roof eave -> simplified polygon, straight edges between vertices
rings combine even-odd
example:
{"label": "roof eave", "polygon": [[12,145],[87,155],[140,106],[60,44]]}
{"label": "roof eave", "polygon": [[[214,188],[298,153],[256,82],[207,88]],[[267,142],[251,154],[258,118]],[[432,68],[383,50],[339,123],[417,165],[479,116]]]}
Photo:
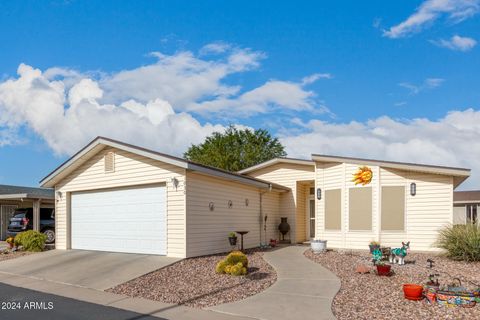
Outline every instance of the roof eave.
{"label": "roof eave", "polygon": [[470,176],[471,170],[464,168],[448,167],[438,166],[419,164],[376,160],[370,159],[354,158],[344,157],[328,156],[312,154],[312,160],[320,162],[334,162],[343,163],[343,162],[360,164],[369,165],[367,164],[388,168],[411,171],[426,172],[437,174],[448,175],[458,177],[460,177],[459,181],[457,186]]}
{"label": "roof eave", "polygon": [[303,165],[310,165],[314,166],[315,165],[314,161],[310,160],[286,158],[275,158],[250,167],[246,168],[237,172],[240,174],[245,174],[271,166],[280,163],[287,163]]}
{"label": "roof eave", "polygon": [[98,137],[95,139],[66,161],[44,178],[40,182],[41,187],[55,187],[54,178],[59,175],[98,146],[108,146],[150,158],[187,169],[187,162],[177,159],[168,157],[142,148],[122,143],[103,137]]}

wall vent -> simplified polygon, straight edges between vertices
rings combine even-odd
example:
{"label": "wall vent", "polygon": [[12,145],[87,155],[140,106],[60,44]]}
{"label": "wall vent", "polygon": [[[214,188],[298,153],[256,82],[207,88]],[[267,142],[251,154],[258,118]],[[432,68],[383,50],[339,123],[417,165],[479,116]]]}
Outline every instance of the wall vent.
{"label": "wall vent", "polygon": [[114,172],[115,170],[115,156],[114,152],[107,152],[104,157],[104,169],[106,173]]}

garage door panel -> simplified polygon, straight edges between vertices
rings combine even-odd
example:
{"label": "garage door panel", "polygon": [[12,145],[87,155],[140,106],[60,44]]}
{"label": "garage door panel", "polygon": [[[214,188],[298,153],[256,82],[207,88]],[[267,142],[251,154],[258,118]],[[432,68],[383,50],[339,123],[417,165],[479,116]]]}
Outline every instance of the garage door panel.
{"label": "garage door panel", "polygon": [[146,188],[138,188],[124,189],[96,192],[74,193],[72,197],[72,248],[77,249],[156,254],[166,254],[166,194],[165,187],[150,187]]}

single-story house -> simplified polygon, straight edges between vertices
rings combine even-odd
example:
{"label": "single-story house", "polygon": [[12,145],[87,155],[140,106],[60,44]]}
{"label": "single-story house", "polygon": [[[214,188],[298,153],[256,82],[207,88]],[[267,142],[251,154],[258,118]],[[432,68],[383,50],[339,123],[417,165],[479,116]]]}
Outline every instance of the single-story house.
{"label": "single-story house", "polygon": [[480,223],[479,215],[478,214],[480,210],[480,189],[475,191],[458,191],[454,192],[453,204],[454,206],[454,224]]}
{"label": "single-story house", "polygon": [[[313,155],[311,160],[281,158],[271,160],[236,173],[228,172],[107,138],[98,137],[47,176],[41,182],[42,187],[55,188],[56,204],[56,248],[61,249],[80,249],[157,254],[175,257],[189,257],[228,251],[230,247],[227,238],[229,231],[249,231],[245,236],[245,247],[255,247],[272,239],[279,239],[278,227],[281,217],[286,217],[291,228],[286,238],[293,243],[305,242],[315,237],[329,240],[329,247],[348,248],[366,248],[370,240],[379,240],[386,245],[397,246],[403,241],[410,240],[414,250],[431,250],[439,228],[453,222],[453,190],[469,176],[470,170],[466,169],[352,158]],[[360,167],[369,172],[361,178],[368,180],[356,185],[351,179]]]}
{"label": "single-story house", "polygon": [[20,186],[0,185],[0,240],[5,240],[8,225],[10,219],[17,208],[33,208],[33,226],[35,230],[39,230],[40,214],[40,208],[54,208],[54,190],[47,188],[36,188]]}

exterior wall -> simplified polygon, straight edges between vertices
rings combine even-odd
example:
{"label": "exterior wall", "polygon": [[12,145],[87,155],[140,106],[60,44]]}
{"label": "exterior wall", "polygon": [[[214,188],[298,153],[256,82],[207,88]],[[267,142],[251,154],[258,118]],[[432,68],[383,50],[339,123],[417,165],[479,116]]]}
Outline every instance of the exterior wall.
{"label": "exterior wall", "polygon": [[[315,167],[311,165],[304,165],[284,163],[279,163],[272,166],[248,173],[248,175],[257,178],[281,185],[290,188],[291,192],[281,193],[280,206],[280,215],[288,218],[288,221],[291,226],[290,238],[292,243],[301,242],[306,241],[305,226],[306,222],[305,217],[305,198],[303,185],[297,182],[307,182],[314,181],[315,173]],[[297,187],[298,185],[302,186],[301,191]]]}
{"label": "exterior wall", "polygon": [[[55,190],[62,192],[63,196],[56,204],[56,249],[66,249],[70,247],[69,234],[69,203],[72,192],[151,184],[166,184],[167,190],[167,255],[174,257],[186,257],[185,230],[185,170],[181,168],[124,151],[108,147],[98,153],[56,185]],[[110,151],[115,151],[115,172],[104,173],[104,155]],[[173,187],[172,178],[176,178],[179,182],[178,188]]]}
{"label": "exterior wall", "polygon": [[[250,231],[244,237],[244,248],[256,247],[262,242],[268,242],[270,238],[278,239],[277,227],[280,222],[279,206],[280,200],[280,194],[274,191],[270,192],[235,182],[187,171],[186,188],[186,208],[187,216],[186,223],[187,245],[187,257],[199,256],[208,254],[225,252],[231,250],[227,237],[230,232],[239,231]],[[260,210],[260,196],[262,192],[262,216],[268,215],[266,240],[262,227],[263,223]],[[210,211],[209,204],[214,203],[214,210]],[[228,201],[232,201],[232,208],[228,206]],[[245,203],[248,198],[248,207]]]}
{"label": "exterior wall", "polygon": [[[361,186],[353,186],[352,175],[361,165],[344,163],[340,164],[316,163],[316,187],[322,189],[322,194],[325,190],[334,189],[342,189],[342,223],[341,230],[324,230],[324,197],[316,202],[317,214],[317,235],[327,240],[330,247],[357,249],[365,249],[370,241],[375,240],[380,241],[382,245],[396,247],[400,245],[402,241],[411,241],[411,250],[436,250],[433,246],[437,236],[438,229],[453,222],[453,177],[424,173],[404,171],[382,168],[375,166],[369,166],[373,172],[373,179],[369,185],[372,189],[372,231],[350,231],[348,218],[349,206],[348,192],[349,188],[361,188]],[[381,186],[402,186],[406,187],[405,198],[405,231],[380,231],[381,219]],[[414,181],[417,186],[417,192],[415,196],[411,196],[409,186]]]}

